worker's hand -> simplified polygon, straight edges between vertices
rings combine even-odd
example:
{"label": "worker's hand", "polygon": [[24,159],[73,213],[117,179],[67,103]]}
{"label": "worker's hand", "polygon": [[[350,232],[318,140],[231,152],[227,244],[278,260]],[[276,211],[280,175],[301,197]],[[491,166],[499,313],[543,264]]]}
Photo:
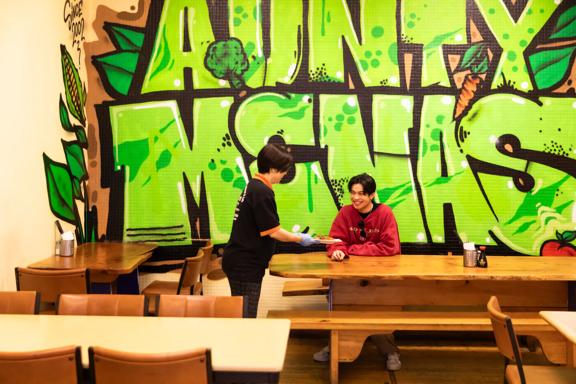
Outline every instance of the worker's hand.
{"label": "worker's hand", "polygon": [[304,233],[300,233],[297,235],[299,235],[301,239],[299,242],[300,245],[305,246],[309,246],[314,244],[318,244],[320,242],[319,240],[312,237],[308,234]]}
{"label": "worker's hand", "polygon": [[335,250],[331,255],[331,259],[337,261],[341,261],[345,259],[346,258],[346,254],[341,250]]}

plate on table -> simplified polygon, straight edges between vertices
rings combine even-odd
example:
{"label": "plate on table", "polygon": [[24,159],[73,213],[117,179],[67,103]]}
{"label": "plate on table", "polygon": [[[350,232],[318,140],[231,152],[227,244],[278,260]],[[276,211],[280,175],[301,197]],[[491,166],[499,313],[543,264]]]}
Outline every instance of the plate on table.
{"label": "plate on table", "polygon": [[317,241],[318,239],[320,243],[323,244],[329,245],[334,244],[341,242],[342,242],[342,240],[334,238],[326,237],[316,237]]}

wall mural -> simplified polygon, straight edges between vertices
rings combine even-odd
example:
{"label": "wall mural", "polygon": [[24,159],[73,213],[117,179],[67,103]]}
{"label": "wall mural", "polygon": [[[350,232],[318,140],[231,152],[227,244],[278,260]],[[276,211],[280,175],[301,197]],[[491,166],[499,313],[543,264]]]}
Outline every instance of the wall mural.
{"label": "wall mural", "polygon": [[378,180],[377,200],[392,207],[398,223],[404,253],[459,251],[463,240],[487,245],[489,254],[575,255],[576,221],[576,7],[572,1],[500,0],[387,1],[286,0],[182,0],[140,1],[138,6],[120,14],[101,6],[93,23],[99,40],[85,44],[88,73],[89,168],[88,201],[101,238],[157,242],[164,245],[184,245],[208,236],[218,245],[227,241],[237,198],[255,171],[255,155],[266,142],[284,143],[291,149],[297,164],[275,191],[283,227],[318,234],[326,234],[339,208],[349,202],[346,187],[349,177],[365,171]]}

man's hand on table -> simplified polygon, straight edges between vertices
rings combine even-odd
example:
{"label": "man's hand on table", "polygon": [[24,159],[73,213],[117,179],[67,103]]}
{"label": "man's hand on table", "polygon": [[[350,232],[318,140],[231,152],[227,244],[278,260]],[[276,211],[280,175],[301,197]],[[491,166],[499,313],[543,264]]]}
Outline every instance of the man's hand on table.
{"label": "man's hand on table", "polygon": [[331,259],[335,261],[340,261],[344,260],[347,256],[342,250],[335,250],[331,255]]}

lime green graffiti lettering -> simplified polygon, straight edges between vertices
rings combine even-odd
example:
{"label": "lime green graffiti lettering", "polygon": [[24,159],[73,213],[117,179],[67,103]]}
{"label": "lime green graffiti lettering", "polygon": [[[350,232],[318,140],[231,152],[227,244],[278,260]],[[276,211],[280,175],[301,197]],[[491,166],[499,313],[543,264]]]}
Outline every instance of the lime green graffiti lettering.
{"label": "lime green graffiti lettering", "polygon": [[[492,33],[503,50],[495,72],[492,84],[493,89],[504,82],[503,75],[518,89],[525,91],[532,90],[534,86],[531,81],[528,72],[513,70],[513,66],[520,67],[526,65],[523,53],[527,45],[531,42],[535,35],[528,30],[540,31],[558,6],[557,2],[552,1],[544,2],[529,0],[526,5],[523,13],[516,24],[511,18],[505,4],[499,0],[475,0]],[[532,12],[537,3],[540,8],[540,12]],[[514,63],[506,59],[511,57],[519,58]],[[488,11],[493,7],[496,11],[492,13]]]}
{"label": "lime green graffiti lettering", "polygon": [[396,28],[385,28],[384,26],[395,25],[395,2],[375,0],[366,0],[361,2],[360,10],[361,30],[362,41],[361,42],[352,25],[350,12],[345,2],[337,1],[310,1],[308,26],[310,35],[309,76],[311,81],[330,82],[344,82],[344,67],[342,55],[342,40],[348,45],[360,74],[363,84],[367,87],[386,85],[400,87],[400,78],[398,64],[386,56],[382,55],[375,57],[369,62],[364,59],[367,52],[371,54],[377,50],[388,51],[392,45],[397,43]]}
{"label": "lime green graffiti lettering", "polygon": [[274,86],[278,83],[290,84],[294,82],[302,63],[303,55],[301,48],[303,44],[303,24],[302,19],[303,9],[303,2],[299,1],[271,0],[270,3],[271,21],[270,36],[271,46],[270,55],[267,61],[267,66],[265,84],[267,86]]}
{"label": "lime green graffiti lettering", "polygon": [[[479,244],[494,244],[487,231],[495,224],[495,219],[492,215],[480,191],[475,185],[475,180],[464,155],[460,152],[454,137],[455,124],[451,117],[455,101],[454,97],[450,95],[425,96],[422,109],[420,125],[419,147],[417,176],[422,188],[422,196],[432,243],[441,243],[445,241],[447,236],[457,236],[461,239],[467,241],[473,241]],[[445,226],[442,207],[447,203],[451,204],[457,225],[458,233],[444,234]],[[442,145],[445,157],[445,174],[442,173],[442,160],[440,147]],[[430,150],[424,152],[424,142],[430,143]]]}
{"label": "lime green graffiti lettering", "polygon": [[[154,227],[168,227],[181,225],[186,237],[190,238],[190,227],[183,186],[182,172],[185,168],[190,153],[175,102],[151,102],[135,105],[111,106],[110,111],[113,139],[113,150],[115,154],[115,166],[117,170],[123,167],[127,176],[124,189],[124,230],[130,228],[135,230]],[[173,144],[178,141],[182,143],[174,149]],[[156,135],[158,140],[154,141]],[[169,163],[165,160],[171,159]]]}
{"label": "lime green graffiti lettering", "polygon": [[[312,95],[304,94],[290,94],[284,95],[269,93],[261,93],[245,100],[240,106],[236,115],[235,124],[236,134],[242,147],[252,154],[257,154],[265,143],[264,139],[277,135],[282,136],[286,143],[301,143],[305,145],[313,145],[312,118]],[[296,120],[294,116],[300,116]]]}
{"label": "lime green graffiti lettering", "polygon": [[[214,40],[207,6],[205,1],[180,0],[165,0],[163,7],[150,60],[142,86],[142,93],[170,90],[184,90],[183,68],[192,68],[192,81],[194,89],[220,88],[228,84],[224,81],[220,82],[204,67],[204,57],[209,43]],[[183,16],[185,7],[187,10],[190,51],[185,53],[183,43],[185,26],[181,24],[187,22]]]}
{"label": "lime green graffiti lettering", "polygon": [[[576,161],[576,128],[573,122],[575,118],[574,99],[558,98],[540,98],[542,106],[531,100],[511,94],[499,94],[486,97],[478,101],[461,123],[464,128],[470,134],[460,143],[464,153],[485,162],[502,166],[516,172],[521,172],[522,180],[534,179],[534,188],[527,193],[520,191],[511,176],[479,174],[479,180],[495,213],[499,220],[493,229],[499,238],[515,250],[527,254],[538,254],[542,242],[555,236],[556,231],[562,232],[573,227],[570,209],[564,208],[575,198],[576,179],[559,169],[561,158]],[[517,137],[521,149],[533,151],[539,157],[515,158],[499,151],[495,146],[504,134]],[[561,156],[553,160],[554,167],[545,163],[547,155]],[[503,150],[513,153],[516,149],[508,144]],[[523,231],[528,222],[537,221],[529,230]],[[501,121],[504,113],[507,117],[506,122]]]}
{"label": "lime green graffiti lettering", "polygon": [[443,45],[456,45],[466,43],[466,2],[458,0],[448,0],[434,3],[434,6],[429,7],[421,1],[402,1],[401,15],[402,35],[403,40],[410,43],[419,43],[424,45],[423,50],[422,75],[421,86],[430,86],[435,84],[443,86],[450,86],[443,50]]}
{"label": "lime green graffiti lettering", "polygon": [[410,153],[408,139],[409,130],[413,127],[413,97],[401,95],[374,95],[372,108],[373,124],[373,141],[375,156],[375,169],[373,175],[377,181],[377,191],[380,202],[384,203],[392,207],[399,226],[401,241],[406,242],[421,242],[426,240],[423,227],[417,196],[413,188],[413,179],[411,169]]}
{"label": "lime green graffiti lettering", "polygon": [[252,14],[253,18],[247,18],[243,21],[239,22],[234,22],[239,19],[235,16],[233,12],[229,12],[230,18],[229,22],[230,36],[235,37],[242,41],[247,53],[249,65],[248,70],[244,73],[243,77],[246,83],[250,87],[259,87],[264,85],[264,77],[266,70],[266,59],[264,55],[262,35],[262,23],[261,0],[229,0],[229,9],[242,8],[244,13],[247,10],[253,10]]}
{"label": "lime green graffiti lettering", "polygon": [[[228,121],[229,110],[233,102],[232,97],[216,97],[212,98],[197,98],[194,102],[194,135],[192,147],[194,160],[187,164],[186,175],[191,182],[192,190],[195,196],[200,196],[200,179],[203,174],[204,180],[210,226],[210,237],[218,242],[227,242],[230,233],[235,205],[241,192],[245,188],[247,174],[245,170],[247,165],[243,163],[240,153],[233,143],[229,132]],[[213,165],[209,166],[206,159]]]}

